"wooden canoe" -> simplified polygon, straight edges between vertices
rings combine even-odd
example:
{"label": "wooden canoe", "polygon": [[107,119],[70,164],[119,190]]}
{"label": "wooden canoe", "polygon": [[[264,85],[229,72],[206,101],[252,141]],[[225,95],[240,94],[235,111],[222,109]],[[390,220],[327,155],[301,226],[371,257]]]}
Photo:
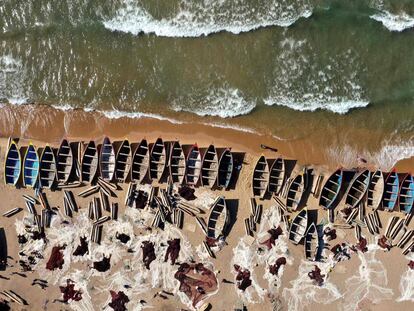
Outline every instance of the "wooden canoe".
{"label": "wooden canoe", "polygon": [[253,196],[257,196],[261,198],[265,196],[269,181],[269,166],[266,158],[262,155],[258,160],[254,168],[252,180]]}
{"label": "wooden canoe", "polygon": [[115,164],[116,162],[115,171],[115,177],[118,182],[125,182],[127,179],[129,175],[131,167],[132,157],[131,147],[130,142],[126,139],[120,143],[116,153]]}
{"label": "wooden canoe", "polygon": [[305,236],[304,245],[305,257],[307,260],[314,261],[317,259],[319,244],[317,228],[314,222],[313,221],[307,230]]}
{"label": "wooden canoe", "polygon": [[162,139],[163,138],[158,138],[155,143],[154,143],[150,146],[150,150],[149,167],[150,167],[149,171],[149,175],[150,179],[160,181],[161,178],[164,172],[166,165],[166,152],[164,143]]}
{"label": "wooden canoe", "polygon": [[64,184],[68,183],[72,173],[74,165],[74,160],[73,151],[69,143],[66,139],[63,139],[58,149],[56,157],[56,164],[57,176],[56,176],[58,183]]}
{"label": "wooden canoe", "polygon": [[149,148],[148,143],[146,139],[142,139],[138,146],[136,147],[132,157],[131,180],[131,181],[141,183],[144,179],[148,171],[149,165]]}
{"label": "wooden canoe", "polygon": [[39,173],[39,168],[40,164],[39,161],[39,157],[36,149],[32,143],[30,143],[26,150],[23,162],[23,182],[24,186],[29,187],[34,187],[37,181]]}
{"label": "wooden canoe", "polygon": [[233,173],[234,163],[233,154],[232,154],[230,149],[229,148],[225,148],[223,149],[217,150],[219,159],[219,165],[217,182],[217,186],[220,188],[226,189],[229,187],[230,183]]}
{"label": "wooden canoe", "polygon": [[288,186],[288,189],[286,197],[286,206],[289,210],[296,211],[300,205],[301,204],[305,189],[304,185],[305,181],[304,174],[301,173],[296,175],[292,181]]}
{"label": "wooden canoe", "polygon": [[114,178],[116,162],[114,146],[108,137],[105,137],[101,146],[99,159],[100,175],[105,181],[111,182]]}
{"label": "wooden canoe", "polygon": [[21,155],[17,143],[13,140],[11,140],[6,154],[5,161],[4,170],[5,184],[9,185],[16,186],[19,180],[22,168],[22,164]]}
{"label": "wooden canoe", "polygon": [[98,164],[99,160],[98,151],[96,145],[94,141],[90,141],[86,146],[83,151],[82,159],[81,164],[81,180],[82,182],[91,183],[95,177],[98,169]]}
{"label": "wooden canoe", "polygon": [[181,145],[178,141],[176,141],[172,143],[170,152],[169,171],[170,177],[173,183],[181,184],[184,182],[186,167],[186,160],[185,158],[183,149]]}
{"label": "wooden canoe", "polygon": [[186,153],[186,161],[185,180],[186,184],[190,186],[196,186],[200,177],[201,169],[201,154],[199,149],[197,145],[195,144],[190,147]]}
{"label": "wooden canoe", "polygon": [[368,170],[363,170],[355,175],[348,188],[345,195],[345,202],[346,206],[353,208],[357,207],[364,197],[368,189],[369,184],[371,175],[371,172]]}
{"label": "wooden canoe", "polygon": [[414,201],[414,179],[412,175],[410,174],[405,174],[400,184],[402,185],[400,187],[398,203],[400,211],[406,214],[412,213],[411,212],[413,207]]}
{"label": "wooden canoe", "polygon": [[224,234],[229,221],[229,215],[228,211],[224,197],[218,197],[211,207],[209,216],[207,224],[208,228],[207,229],[207,236],[213,239],[217,239]]}
{"label": "wooden canoe", "polygon": [[280,192],[283,186],[285,179],[286,173],[285,162],[283,158],[279,158],[275,159],[270,167],[269,179],[268,188],[269,193],[276,194],[277,196]]}
{"label": "wooden canoe", "polygon": [[308,218],[308,214],[307,209],[303,209],[294,217],[289,230],[289,240],[296,245],[299,244],[304,237],[307,230]]}
{"label": "wooden canoe", "polygon": [[214,145],[210,145],[203,153],[202,160],[201,177],[202,185],[206,187],[212,188],[216,183],[218,175],[219,166],[218,155],[216,149]]}
{"label": "wooden canoe", "polygon": [[382,205],[384,209],[384,210],[393,211],[396,206],[397,201],[399,192],[399,181],[398,174],[394,171],[389,173],[388,174],[385,180],[384,190],[384,194],[382,200]]}
{"label": "wooden canoe", "polygon": [[39,177],[40,185],[42,188],[46,188],[50,189],[53,185],[56,179],[57,172],[56,167],[56,162],[55,155],[51,147],[47,145],[46,145],[41,154],[40,159]]}
{"label": "wooden canoe", "polygon": [[324,185],[322,189],[321,194],[319,201],[319,205],[323,208],[327,209],[331,209],[335,207],[337,203],[342,184],[343,178],[343,171],[340,169],[338,169],[328,178]]}
{"label": "wooden canoe", "polygon": [[385,184],[384,175],[382,171],[381,170],[377,170],[372,174],[367,193],[367,208],[370,208],[374,210],[378,209],[382,201],[384,190]]}

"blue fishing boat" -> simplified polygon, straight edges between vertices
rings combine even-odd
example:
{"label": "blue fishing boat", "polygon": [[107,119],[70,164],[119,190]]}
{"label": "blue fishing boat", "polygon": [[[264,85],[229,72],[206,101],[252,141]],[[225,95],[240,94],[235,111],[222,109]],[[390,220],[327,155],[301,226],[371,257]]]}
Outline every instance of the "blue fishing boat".
{"label": "blue fishing boat", "polygon": [[32,143],[30,143],[26,150],[23,163],[23,182],[24,186],[29,187],[34,187],[37,181],[39,173],[39,165],[40,167],[39,158],[36,149]]}
{"label": "blue fishing boat", "polygon": [[408,214],[411,212],[414,204],[414,177],[410,174],[405,174],[402,180],[400,189],[399,194],[399,208],[401,212]]}
{"label": "blue fishing boat", "polygon": [[333,209],[338,202],[339,195],[341,188],[343,180],[343,171],[340,169],[338,169],[328,178],[323,187],[321,193],[319,201],[319,205],[323,208],[328,209]]}
{"label": "blue fishing boat", "polygon": [[12,140],[9,145],[8,151],[7,151],[4,170],[5,174],[5,184],[15,186],[17,183],[19,179],[21,171],[21,155],[18,147],[15,141],[13,140]]}
{"label": "blue fishing boat", "polygon": [[382,203],[384,210],[392,211],[395,207],[397,202],[399,191],[399,181],[398,174],[394,171],[389,173],[385,181],[384,193]]}

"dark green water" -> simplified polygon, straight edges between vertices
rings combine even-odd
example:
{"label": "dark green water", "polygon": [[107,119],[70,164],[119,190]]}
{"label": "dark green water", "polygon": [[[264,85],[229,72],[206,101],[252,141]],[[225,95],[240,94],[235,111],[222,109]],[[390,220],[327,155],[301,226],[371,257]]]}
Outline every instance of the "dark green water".
{"label": "dark green water", "polygon": [[178,120],[204,122],[243,128],[289,140],[308,138],[321,148],[331,148],[332,156],[344,157],[363,152],[379,157],[389,157],[388,161],[414,155],[414,1],[321,1],[285,0],[251,1],[245,0],[199,1],[67,0],[63,1],[41,0],[3,0],[0,4],[0,102],[18,103],[40,102],[59,107],[85,108],[103,111],[112,117],[124,114],[134,117],[151,114]]}

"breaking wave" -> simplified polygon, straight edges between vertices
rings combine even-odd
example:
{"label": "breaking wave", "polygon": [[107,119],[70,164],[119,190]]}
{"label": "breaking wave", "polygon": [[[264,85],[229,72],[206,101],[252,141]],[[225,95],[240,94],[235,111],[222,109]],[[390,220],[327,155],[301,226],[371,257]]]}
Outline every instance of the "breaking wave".
{"label": "breaking wave", "polygon": [[215,0],[199,1],[195,2],[186,0],[180,0],[175,9],[170,16],[158,18],[152,14],[140,4],[132,0],[126,0],[114,17],[108,20],[104,21],[104,26],[111,31],[118,31],[130,33],[134,35],[141,33],[153,33],[158,36],[173,37],[193,37],[206,36],[210,34],[224,31],[236,34],[253,30],[259,28],[271,26],[276,26],[287,27],[293,24],[301,17],[308,18],[312,13],[312,8],[308,0],[302,0],[293,2],[286,0],[274,0],[263,2],[258,6],[251,2],[244,0],[231,1],[227,0],[213,1]]}
{"label": "breaking wave", "polygon": [[407,14],[408,13],[402,12],[399,14],[394,14],[387,11],[382,11],[380,12],[370,16],[372,19],[382,23],[384,27],[391,31],[397,32],[401,32],[403,31],[414,27],[414,17]]}
{"label": "breaking wave", "polygon": [[26,75],[26,71],[21,61],[9,54],[0,55],[0,101],[8,102],[12,104],[19,105],[27,103],[29,97],[24,87],[24,83]]}

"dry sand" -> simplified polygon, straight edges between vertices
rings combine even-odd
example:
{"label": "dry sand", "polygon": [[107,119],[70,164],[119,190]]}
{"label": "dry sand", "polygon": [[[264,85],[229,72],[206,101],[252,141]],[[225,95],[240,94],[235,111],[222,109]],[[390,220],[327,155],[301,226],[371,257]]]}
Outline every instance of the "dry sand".
{"label": "dry sand", "polygon": [[[244,235],[244,220],[250,214],[249,201],[251,194],[251,176],[254,164],[261,152],[259,145],[263,140],[258,136],[231,130],[217,129],[209,131],[201,127],[174,126],[167,122],[155,121],[159,127],[155,130],[153,125],[137,128],[133,134],[118,127],[105,126],[105,133],[111,133],[114,140],[128,135],[131,141],[137,141],[144,136],[150,141],[161,135],[166,140],[179,138],[181,143],[194,143],[196,136],[199,146],[208,146],[211,142],[220,147],[229,146],[235,152],[246,152],[244,164],[235,189],[227,191],[214,191],[213,196],[223,195],[229,200],[235,200],[231,207],[237,214],[237,220],[226,240],[228,244],[217,255],[217,259],[210,260],[214,265],[219,283],[219,292],[205,300],[213,305],[212,310],[230,310],[241,305],[241,300],[234,285],[222,283],[223,279],[234,281],[231,265],[233,249]],[[50,286],[44,290],[37,286],[31,286],[32,280],[41,276],[36,273],[26,273],[26,277],[11,274],[19,271],[18,244],[16,238],[15,220],[22,217],[24,211],[10,218],[0,217],[0,224],[6,233],[10,267],[5,271],[0,271],[0,275],[11,278],[8,280],[0,279],[0,289],[11,289],[22,295],[28,302],[30,306],[22,307],[12,304],[13,310],[61,310],[70,309],[70,306],[51,302],[61,296],[57,287]],[[407,269],[407,261],[401,254],[400,249],[394,249],[388,253],[378,252],[377,256],[383,263],[388,275],[389,286],[394,292],[393,299],[376,304],[368,302],[359,307],[363,310],[388,310],[397,308],[401,310],[412,310],[412,303],[406,302],[398,303],[394,300],[400,295],[398,287],[401,273]],[[0,187],[0,210],[1,214],[10,209],[18,206],[24,208],[23,194],[33,195],[33,189],[16,189],[6,186],[1,182]],[[351,260],[339,263],[329,276],[329,280],[337,286],[341,292],[346,289],[345,280],[357,271],[360,264],[357,255],[353,255]],[[303,257],[303,245],[293,246],[290,242],[289,249],[294,259],[293,264],[286,266],[282,279],[282,285],[279,291],[280,295],[285,287],[290,287],[290,281],[298,277],[299,266]],[[164,299],[152,297],[159,289],[152,289],[141,297],[157,310],[172,310],[189,309],[176,298]],[[203,239],[203,234],[193,219],[186,216],[184,221],[185,227],[182,231],[194,247],[200,245]],[[308,310],[337,310],[341,303],[340,299],[328,305],[312,303]],[[51,206],[62,206],[63,193],[59,191],[52,192],[46,191]],[[266,296],[262,303],[247,305],[248,310],[272,310],[271,302]],[[316,198],[310,197],[307,206],[309,210],[318,210],[318,222],[327,214],[318,208]],[[80,208],[86,208],[90,198],[80,199],[76,194],[86,188],[82,187],[72,189]],[[123,202],[127,185],[121,184],[122,191],[116,192],[121,208],[120,213],[124,213]],[[343,230],[343,241],[356,242],[353,230]],[[4,163],[4,152],[7,139],[1,139],[1,151],[0,163]],[[275,204],[273,200],[260,201],[266,210]],[[382,223],[384,227],[391,213],[381,212]],[[258,275],[258,282],[262,288],[268,288],[267,281]],[[411,161],[405,161],[399,168],[403,170],[413,167]],[[73,131],[71,138],[78,138],[87,131]],[[102,132],[90,131],[90,135],[98,139]],[[282,310],[291,310],[291,307],[282,301]],[[196,189],[196,196],[209,191],[202,189]],[[327,167],[317,166],[314,171],[326,171]],[[303,163],[310,164],[306,160],[306,151],[301,157]],[[51,141],[57,146],[59,138],[55,136]],[[277,154],[270,152],[264,152],[268,156],[274,158]],[[188,230],[192,223],[196,231]],[[24,145],[29,141],[21,140],[19,144]],[[41,142],[35,141],[35,145],[42,146]],[[257,267],[256,274],[264,268]],[[264,139],[267,144],[274,141]],[[0,174],[3,177],[3,164]],[[89,269],[85,264],[82,268]],[[83,130],[88,127],[83,125]],[[363,232],[368,237],[369,233]]]}

